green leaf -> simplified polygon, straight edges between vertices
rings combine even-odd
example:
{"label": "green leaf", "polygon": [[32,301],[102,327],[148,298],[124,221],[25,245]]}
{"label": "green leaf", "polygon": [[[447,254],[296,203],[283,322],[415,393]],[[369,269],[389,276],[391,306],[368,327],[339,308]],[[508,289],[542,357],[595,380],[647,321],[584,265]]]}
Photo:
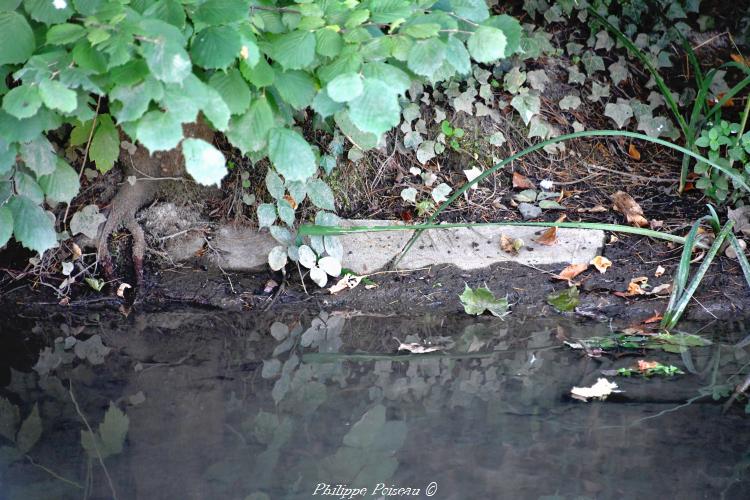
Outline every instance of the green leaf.
{"label": "green leaf", "polygon": [[447,44],[446,59],[449,64],[451,64],[458,73],[462,75],[466,75],[470,73],[471,69],[471,62],[469,53],[462,42],[458,38],[451,36],[448,40]]}
{"label": "green leaf", "polygon": [[75,42],[86,34],[86,31],[84,27],[76,24],[65,23],[51,26],[46,35],[46,43],[49,45],[63,45]]}
{"label": "green leaf", "polygon": [[149,104],[152,100],[157,101],[161,99],[164,93],[163,84],[152,78],[148,78],[143,82],[134,86],[115,86],[110,93],[110,100],[121,103],[117,109],[110,110],[119,123],[134,121],[141,117],[148,109]]}
{"label": "green leaf", "polygon": [[399,68],[390,64],[382,62],[371,62],[364,64],[362,71],[363,76],[367,79],[371,79],[380,80],[387,84],[397,94],[404,95],[411,85],[411,79],[407,73]]}
{"label": "green leaf", "polygon": [[241,114],[245,112],[250,105],[252,95],[248,86],[237,68],[233,68],[225,72],[216,72],[209,81],[209,85],[216,90],[226,103],[232,115],[233,114]]}
{"label": "green leaf", "polygon": [[268,191],[274,199],[280,199],[284,197],[285,191],[284,183],[280,176],[272,169],[268,169],[265,179],[265,183]]}
{"label": "green leaf", "polygon": [[40,108],[36,114],[26,119],[18,119],[9,114],[4,111],[0,111],[0,137],[9,142],[27,142],[32,140],[39,136],[42,132],[57,128],[61,125],[61,120],[59,115],[50,111],[45,108]]}
{"label": "green leaf", "polygon": [[121,453],[129,427],[129,418],[111,401],[103,421],[99,426],[96,435],[92,435],[88,430],[81,430],[81,444],[90,457],[99,457],[104,458]]}
{"label": "green leaf", "polygon": [[354,143],[356,147],[362,150],[366,150],[371,149],[377,146],[379,139],[378,135],[362,131],[352,122],[348,112],[344,111],[341,111],[335,114],[334,118],[337,125],[350,141]]}
{"label": "green leaf", "polygon": [[347,102],[359,96],[363,90],[363,85],[361,76],[357,73],[345,73],[331,80],[326,87],[327,93],[332,100],[339,103]]}
{"label": "green leaf", "polygon": [[223,132],[227,130],[231,116],[231,112],[228,105],[217,90],[205,84],[206,97],[204,101],[201,105],[201,109],[205,116],[216,130]]}
{"label": "green leaf", "polygon": [[24,6],[32,19],[49,25],[62,23],[68,20],[74,12],[70,5],[66,2],[64,8],[57,8],[53,1],[49,0],[24,0]]}
{"label": "green leaf", "polygon": [[459,297],[467,314],[480,315],[487,311],[497,317],[503,317],[508,314],[508,309],[509,305],[506,298],[495,298],[494,294],[486,287],[479,288],[472,290],[466,283],[464,292]]}
{"label": "green leaf", "polygon": [[0,66],[7,64],[15,64],[24,63],[32,54],[36,46],[34,35],[30,26],[25,17],[16,12],[7,12],[0,12]]}
{"label": "green leaf", "polygon": [[55,170],[57,162],[57,156],[54,151],[52,144],[44,136],[40,135],[32,141],[22,144],[20,148],[20,152],[21,158],[25,165],[35,173],[38,177],[44,175],[51,174]]}
{"label": "green leaf", "polygon": [[309,31],[292,31],[292,32],[277,36],[272,39],[269,48],[270,56],[286,70],[303,69],[310,65],[315,60],[316,42],[315,34]]}
{"label": "green leaf", "polygon": [[319,114],[323,119],[333,115],[345,107],[344,103],[337,102],[332,99],[326,91],[322,91],[317,93],[312,103],[313,110]]}
{"label": "green leaf", "polygon": [[107,172],[113,167],[115,162],[119,156],[120,146],[120,140],[118,131],[109,114],[103,114],[99,116],[97,128],[92,140],[89,152],[89,157],[95,162],[97,170],[103,173]]}
{"label": "green leaf", "polygon": [[155,2],[143,12],[144,17],[148,18],[157,19],[168,23],[181,29],[184,27],[186,18],[185,11],[182,3],[176,0],[164,0]]}
{"label": "green leaf", "polygon": [[294,180],[304,181],[311,177],[316,171],[316,165],[315,156],[309,144],[300,134],[293,130],[282,128],[273,128],[269,134],[269,158],[280,174],[287,180],[296,181]]}
{"label": "green leaf", "polygon": [[441,67],[446,56],[446,44],[437,39],[420,40],[414,44],[409,51],[407,63],[408,67],[415,73],[423,77],[431,78],[437,70]]}
{"label": "green leaf", "polygon": [[264,57],[261,57],[256,65],[252,67],[245,61],[241,59],[239,66],[242,75],[245,79],[256,87],[261,88],[269,86],[273,84],[275,80],[275,73],[272,67],[267,62]]}
{"label": "green leaf", "polygon": [[222,69],[228,67],[239,55],[242,45],[241,37],[235,28],[231,26],[212,26],[198,32],[193,38],[191,46],[191,53],[194,63],[202,67],[210,69]]}
{"label": "green leaf", "polygon": [[98,206],[92,204],[86,206],[74,214],[70,221],[70,231],[73,236],[81,233],[92,239],[97,237],[100,225],[106,221],[106,217],[100,213]]}
{"label": "green leaf", "polygon": [[42,423],[39,414],[38,406],[36,403],[31,412],[21,425],[16,438],[16,445],[20,453],[26,455],[38,441],[42,433]]}
{"label": "green leaf", "polygon": [[42,103],[39,93],[39,87],[26,84],[24,84],[10,90],[3,98],[3,108],[6,112],[15,117],[21,119],[32,117],[39,109]]}
{"label": "green leaf", "polygon": [[487,7],[486,0],[450,0],[451,8],[452,6],[454,12],[459,16],[473,22],[480,23],[489,18],[489,10]]}
{"label": "green leaf", "polygon": [[79,181],[77,172],[61,158],[57,158],[57,162],[55,170],[51,174],[42,176],[38,180],[40,187],[44,190],[47,200],[56,203],[64,203],[68,204],[79,193]]}
{"label": "green leaf", "polygon": [[103,52],[101,52],[96,49],[85,39],[81,39],[74,45],[72,53],[73,60],[81,69],[96,73],[103,73],[108,68],[107,60]]}
{"label": "green leaf", "polygon": [[551,293],[547,298],[547,303],[551,305],[561,312],[566,312],[574,310],[579,303],[579,291],[577,287],[573,286],[574,287],[567,288],[560,291]]}
{"label": "green leaf", "polygon": [[173,26],[162,21],[154,20],[148,20],[141,23],[145,30],[153,35],[152,39],[141,42],[141,49],[145,60],[154,77],[159,80],[169,83],[179,83],[192,73],[192,66],[190,58],[184,48],[184,40],[180,32]]}
{"label": "green leaf", "polygon": [[467,42],[467,49],[475,61],[482,63],[490,63],[504,57],[505,53],[507,40],[503,32],[499,29],[488,26],[479,26],[473,34],[469,38]]}
{"label": "green leaf", "polygon": [[51,109],[57,110],[64,113],[71,113],[78,107],[76,92],[72,90],[57,80],[43,80],[39,85],[39,94],[44,105]]}
{"label": "green leaf", "polygon": [[7,203],[12,213],[14,222],[14,238],[25,247],[41,254],[46,250],[57,246],[57,240],[52,221],[38,204],[24,196],[15,196]]}
{"label": "green leaf", "polygon": [[295,109],[299,110],[308,107],[311,103],[317,90],[315,81],[308,73],[297,70],[291,70],[278,73],[275,80],[275,86],[284,101],[291,105]]}
{"label": "green leaf", "polygon": [[183,136],[182,124],[173,115],[159,111],[151,111],[142,117],[139,121],[136,128],[136,138],[152,153],[158,151],[166,151],[175,148],[179,143]]}
{"label": "green leaf", "polygon": [[511,104],[518,112],[526,125],[528,125],[533,116],[539,113],[541,102],[539,96],[527,93],[522,93],[517,95],[511,100]]}
{"label": "green leaf", "polygon": [[[0,206],[0,249],[7,243],[11,236],[13,232],[13,218],[11,210],[5,206]],[[0,415],[0,418],[4,417],[6,415]],[[0,425],[0,427],[0,432],[2,429]],[[2,402],[1,398],[0,402]],[[0,435],[2,435],[1,431]]]}
{"label": "green leaf", "polygon": [[522,28],[518,20],[508,15],[503,14],[499,16],[494,16],[485,21],[483,25],[491,26],[500,30],[505,35],[506,41],[504,52],[504,57],[509,57],[520,49],[520,45],[522,34]]}
{"label": "green leaf", "polygon": [[279,218],[289,226],[293,226],[295,218],[295,212],[293,207],[285,199],[277,200],[277,209],[279,216]]}
{"label": "green leaf", "polygon": [[192,19],[197,22],[209,25],[217,25],[231,23],[246,18],[250,9],[248,0],[208,0],[200,5],[192,15]]}
{"label": "green leaf", "polygon": [[259,228],[268,227],[272,226],[275,221],[277,217],[276,208],[273,204],[268,203],[264,203],[257,206],[257,213]]}
{"label": "green leaf", "polygon": [[335,210],[334,199],[334,194],[330,187],[322,180],[318,178],[312,178],[307,183],[307,195],[309,196],[310,200],[316,207],[326,210]]}
{"label": "green leaf", "polygon": [[11,167],[16,163],[17,151],[17,146],[14,144],[10,144],[6,141],[0,137],[0,176],[10,170]]}
{"label": "green leaf", "polygon": [[369,132],[379,136],[400,123],[400,108],[397,96],[387,84],[379,80],[365,80],[364,89],[361,95],[349,103],[349,116],[356,127],[365,132]]}
{"label": "green leaf", "polygon": [[266,96],[261,96],[252,103],[248,112],[238,118],[234,118],[230,123],[227,136],[230,142],[244,154],[251,151],[256,152],[262,150],[267,144],[268,133],[274,125],[274,116]]}
{"label": "green leaf", "polygon": [[413,10],[413,3],[409,0],[371,0],[368,6],[370,13],[370,19],[377,24],[389,24],[398,20],[409,18]]}
{"label": "green leaf", "polygon": [[220,188],[221,181],[227,173],[226,164],[226,160],[223,154],[212,145],[201,139],[187,138],[182,143],[182,149],[185,160],[186,170],[193,178],[197,182],[204,185],[215,185]]}
{"label": "green leaf", "polygon": [[14,183],[17,194],[27,197],[35,203],[40,205],[44,200],[44,193],[42,189],[33,177],[25,172],[24,170],[17,171],[14,175]]}
{"label": "green leaf", "polygon": [[343,41],[339,33],[327,27],[327,28],[320,29],[315,32],[316,40],[316,50],[318,54],[327,57],[337,57],[341,51],[343,45]]}

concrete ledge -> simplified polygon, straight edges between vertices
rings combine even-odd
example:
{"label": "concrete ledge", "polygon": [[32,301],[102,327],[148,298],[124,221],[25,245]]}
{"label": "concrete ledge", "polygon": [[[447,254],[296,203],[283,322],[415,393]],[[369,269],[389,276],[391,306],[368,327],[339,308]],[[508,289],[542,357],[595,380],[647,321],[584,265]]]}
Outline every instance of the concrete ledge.
{"label": "concrete ledge", "polygon": [[[404,230],[402,231],[392,231],[365,233],[355,233],[339,236],[344,249],[344,254],[341,265],[359,274],[366,274],[380,270],[401,252],[414,232]],[[342,226],[346,227],[357,226],[379,226],[396,224],[403,225],[400,221],[380,220],[365,220],[356,219],[342,221]]]}
{"label": "concrete ledge", "polygon": [[268,231],[260,232],[254,227],[236,228],[229,226],[222,226],[216,232],[210,245],[218,252],[208,252],[209,258],[212,264],[221,266],[225,270],[247,271],[252,270],[262,270],[268,268],[268,254],[272,248],[278,244]]}

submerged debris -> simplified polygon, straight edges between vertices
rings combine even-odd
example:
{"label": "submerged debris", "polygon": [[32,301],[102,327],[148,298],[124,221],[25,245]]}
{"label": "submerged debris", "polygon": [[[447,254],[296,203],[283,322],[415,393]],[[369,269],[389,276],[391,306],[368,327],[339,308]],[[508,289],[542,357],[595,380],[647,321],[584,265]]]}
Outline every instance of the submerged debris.
{"label": "submerged debris", "polygon": [[618,388],[617,384],[609,381],[605,378],[599,378],[595,384],[590,387],[573,387],[571,390],[571,397],[584,402],[588,402],[590,398],[605,400],[610,394],[622,392]]}

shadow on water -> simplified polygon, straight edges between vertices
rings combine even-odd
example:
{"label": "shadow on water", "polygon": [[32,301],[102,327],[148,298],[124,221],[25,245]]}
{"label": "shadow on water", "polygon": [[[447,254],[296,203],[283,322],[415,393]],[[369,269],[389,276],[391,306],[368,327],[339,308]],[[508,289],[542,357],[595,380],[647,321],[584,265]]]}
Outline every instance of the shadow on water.
{"label": "shadow on water", "polygon": [[[337,313],[271,316],[184,310],[119,316],[92,313],[70,316],[10,317],[0,333],[0,499],[87,498],[154,499],[223,499],[308,498],[325,493],[331,498],[428,497],[447,499],[484,498],[578,499],[591,498],[750,498],[750,422],[739,404],[725,416],[710,394],[725,395],[750,362],[750,349],[739,343],[745,334],[740,324],[731,331],[712,333],[715,343],[680,354],[655,352],[616,357],[592,357],[564,346],[562,338],[579,339],[610,334],[609,326],[551,318],[526,320],[455,317],[376,317]],[[644,356],[679,366],[687,373],[673,378],[614,378],[624,391],[605,402],[585,403],[568,398],[572,386],[591,385],[604,371],[629,366]],[[423,354],[395,354],[398,341],[430,340],[446,350]]]}

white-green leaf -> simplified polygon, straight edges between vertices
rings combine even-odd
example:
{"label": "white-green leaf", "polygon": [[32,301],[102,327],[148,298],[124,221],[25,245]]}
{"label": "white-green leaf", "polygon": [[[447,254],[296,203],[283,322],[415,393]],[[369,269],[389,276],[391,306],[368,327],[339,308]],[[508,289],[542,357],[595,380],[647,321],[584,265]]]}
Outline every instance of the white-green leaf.
{"label": "white-green leaf", "polygon": [[56,234],[51,220],[40,206],[25,196],[16,196],[8,202],[8,206],[12,213],[14,222],[14,238],[25,247],[41,254],[48,249],[57,246],[57,241]]}
{"label": "white-green leaf", "polygon": [[461,17],[476,23],[480,23],[489,17],[489,10],[487,6],[486,0],[450,0],[450,3],[455,13]]}
{"label": "white-green leaf", "polygon": [[289,202],[285,199],[277,200],[277,211],[280,219],[285,223],[290,226],[294,225],[295,215],[295,211]]}
{"label": "white-green leaf", "polygon": [[433,199],[436,203],[440,203],[447,200],[448,196],[452,190],[450,186],[445,183],[441,183],[432,190],[431,195]]}
{"label": "white-green leaf", "polygon": [[275,199],[280,199],[284,197],[285,191],[284,183],[280,176],[272,169],[268,169],[265,179],[266,186],[269,193]]}
{"label": "white-green leaf", "polygon": [[485,286],[477,289],[473,290],[467,285],[465,285],[465,290],[459,297],[464,307],[465,313],[473,315],[481,315],[484,311],[488,311],[495,316],[502,317],[508,313],[508,302],[506,298],[495,298],[494,294]]}
{"label": "white-green leaf", "polygon": [[210,69],[221,69],[225,68],[235,61],[239,55],[242,47],[242,41],[240,35],[234,27],[226,25],[224,26],[212,26],[198,32],[194,37],[191,44],[191,53],[193,62],[199,66]]}
{"label": "white-green leaf", "polygon": [[346,73],[338,76],[329,82],[326,88],[328,94],[331,99],[338,103],[342,103],[350,101],[362,94],[364,88],[361,76],[357,73]]}
{"label": "white-green leaf", "polygon": [[182,124],[173,115],[159,111],[151,111],[142,117],[139,121],[136,130],[136,138],[152,153],[158,151],[165,151],[176,148],[183,136]]}
{"label": "white-green leaf", "polygon": [[325,256],[319,260],[318,265],[325,273],[331,276],[335,277],[340,275],[342,270],[341,264],[339,260],[331,256]]}
{"label": "white-green leaf", "polygon": [[533,116],[539,113],[541,104],[539,96],[528,93],[522,93],[515,96],[511,101],[511,105],[517,110],[525,124],[528,125]]}
{"label": "white-green leaf", "polygon": [[14,11],[0,12],[0,65],[24,63],[33,53],[36,45],[33,31],[25,17]]}
{"label": "white-green leaf", "polygon": [[315,173],[316,169],[315,155],[306,140],[298,133],[292,130],[284,128],[275,128],[270,131],[268,150],[270,159],[280,174],[287,180],[293,180],[305,181]]}
{"label": "white-green leaf", "polygon": [[58,158],[55,170],[51,174],[39,177],[38,181],[45,193],[47,200],[56,203],[69,203],[78,193],[79,187],[78,173],[62,159]]}
{"label": "white-green leaf", "polygon": [[581,99],[577,96],[573,95],[569,95],[564,97],[564,98],[560,100],[559,105],[562,110],[574,110],[578,108],[581,104]]}
{"label": "white-green leaf", "polygon": [[622,99],[618,99],[618,103],[608,103],[606,104],[604,115],[613,119],[619,128],[623,128],[633,115],[632,109],[629,103]]}
{"label": "white-green leaf", "polygon": [[380,80],[368,80],[364,81],[364,89],[361,95],[349,103],[349,117],[356,127],[365,132],[369,132],[379,136],[397,125],[400,121],[400,108],[397,96],[388,85]]}
{"label": "white-green leaf", "polygon": [[264,203],[257,206],[257,213],[259,228],[268,227],[272,226],[276,220],[277,214],[275,205],[268,203]]}
{"label": "white-green leaf", "polygon": [[416,202],[417,191],[414,187],[410,187],[402,190],[400,194],[401,198],[405,201],[415,204]]}
{"label": "white-green leaf", "polygon": [[330,187],[322,180],[318,178],[308,180],[307,185],[307,194],[314,205],[319,208],[327,210],[335,210],[334,201],[334,194]]}
{"label": "white-green leaf", "polygon": [[471,65],[470,56],[462,41],[455,37],[451,36],[448,40],[447,44],[446,59],[460,75],[466,75],[470,73],[471,69]]}
{"label": "white-green leaf", "polygon": [[426,40],[421,40],[413,44],[408,53],[407,65],[414,73],[431,79],[434,74],[442,65],[446,57],[446,44],[438,39],[428,39]]}
{"label": "white-green leaf", "polygon": [[25,165],[34,172],[38,176],[50,174],[55,170],[57,162],[57,157],[51,143],[42,135],[40,135],[32,141],[22,144],[20,148],[21,158]]}
{"label": "white-green leaf", "polygon": [[94,239],[98,236],[99,228],[106,220],[106,217],[100,213],[98,206],[92,204],[86,206],[74,214],[70,221],[70,230],[72,235],[83,234],[89,238]]}
{"label": "white-green leaf", "polygon": [[169,83],[178,83],[184,80],[188,75],[192,73],[192,64],[189,56],[182,45],[170,40],[161,38],[152,42],[151,41],[143,42],[142,47],[143,54],[148,66],[154,77],[161,81]]}
{"label": "white-green leaf", "polygon": [[505,52],[507,39],[504,33],[499,29],[489,26],[479,26],[476,30],[469,38],[467,42],[467,48],[473,59],[481,63],[491,63],[505,56]]}
{"label": "white-green leaf", "polygon": [[215,185],[220,188],[221,181],[227,173],[226,164],[226,160],[223,154],[211,144],[201,139],[189,138],[182,141],[182,150],[185,161],[186,170],[193,178],[198,183],[204,185]]}
{"label": "white-green leaf", "polygon": [[287,254],[286,247],[280,245],[275,247],[269,252],[268,259],[269,265],[273,271],[277,271],[281,270],[286,265],[287,261]]}
{"label": "white-green leaf", "polygon": [[2,248],[9,240],[12,235],[13,231],[14,223],[12,213],[8,207],[4,206],[0,206],[0,248]]}
{"label": "white-green leaf", "polygon": [[317,257],[314,252],[308,245],[303,245],[298,248],[299,261],[302,265],[308,268],[311,268],[316,265]]}
{"label": "white-green leaf", "polygon": [[77,107],[77,96],[76,92],[72,90],[57,80],[43,80],[39,85],[39,93],[42,101],[48,108],[60,111],[64,113],[72,113]]}
{"label": "white-green leaf", "polygon": [[3,98],[2,106],[5,111],[16,118],[23,119],[31,117],[35,115],[39,109],[42,103],[38,86],[24,84],[10,90]]}

